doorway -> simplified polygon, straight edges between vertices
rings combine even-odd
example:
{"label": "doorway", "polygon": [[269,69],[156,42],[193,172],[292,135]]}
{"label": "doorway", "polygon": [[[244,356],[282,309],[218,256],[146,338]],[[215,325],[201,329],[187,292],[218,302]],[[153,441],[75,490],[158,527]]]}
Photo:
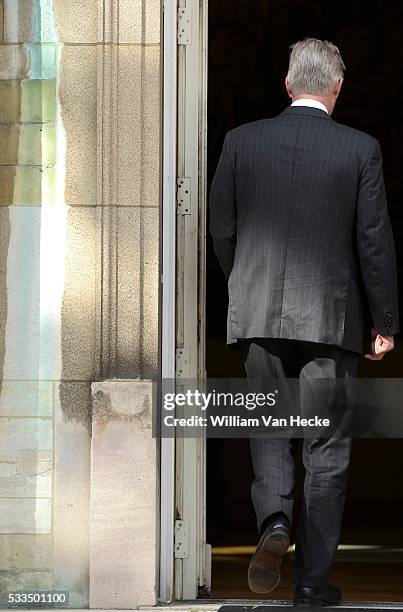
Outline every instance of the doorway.
{"label": "doorway", "polygon": [[[385,182],[398,259],[400,299],[402,305],[403,237],[403,177],[400,154],[403,131],[403,81],[400,77],[403,55],[400,28],[403,21],[403,4],[377,0],[341,0],[337,3],[327,3],[314,0],[236,0],[208,0],[208,127],[207,190],[208,194],[226,131],[243,123],[279,114],[289,103],[283,83],[288,63],[289,45],[306,36],[328,39],[339,47],[347,68],[343,90],[333,115],[335,120],[372,134],[380,141],[383,153]],[[332,580],[342,588],[346,601],[403,601],[401,578],[403,567],[403,489],[400,485],[403,440],[354,440],[342,538]],[[207,542],[212,545],[212,598],[248,599],[259,598],[248,590],[246,575],[248,562],[257,538],[254,512],[250,498],[250,486],[253,476],[247,439],[207,440]],[[225,345],[227,296],[225,279],[213,252],[211,239],[206,235],[206,375],[216,378],[244,376],[239,352]],[[403,376],[403,352],[398,340],[396,350],[381,363],[361,362],[360,377],[399,377]],[[292,591],[291,574],[292,550],[285,561],[282,586],[270,595],[275,599],[290,599]],[[300,500],[303,469],[298,467],[296,501]]]}

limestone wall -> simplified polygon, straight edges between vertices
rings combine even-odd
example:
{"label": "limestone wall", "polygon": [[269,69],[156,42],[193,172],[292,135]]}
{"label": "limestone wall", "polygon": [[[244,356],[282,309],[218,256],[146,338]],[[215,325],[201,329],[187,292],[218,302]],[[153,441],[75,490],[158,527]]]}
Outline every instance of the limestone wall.
{"label": "limestone wall", "polygon": [[89,585],[91,444],[91,382],[110,378],[150,378],[156,374],[158,359],[159,242],[161,97],[160,0],[0,0],[0,593],[16,590],[68,590],[71,607],[88,607]]}

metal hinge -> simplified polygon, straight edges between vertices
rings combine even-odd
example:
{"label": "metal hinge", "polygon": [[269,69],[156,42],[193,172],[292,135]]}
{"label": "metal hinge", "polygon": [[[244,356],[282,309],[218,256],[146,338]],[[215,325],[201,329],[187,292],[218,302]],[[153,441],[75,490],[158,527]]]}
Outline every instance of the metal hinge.
{"label": "metal hinge", "polygon": [[177,210],[177,214],[182,215],[191,215],[191,179],[186,177],[177,177],[177,189],[176,194]]}
{"label": "metal hinge", "polygon": [[174,546],[175,558],[183,559],[189,557],[189,521],[179,520],[175,520],[175,529]]}
{"label": "metal hinge", "polygon": [[177,41],[178,45],[186,45],[191,44],[191,6],[185,6],[183,7],[178,7],[177,14]]}
{"label": "metal hinge", "polygon": [[190,374],[190,349],[183,347],[176,347],[176,357],[175,372],[176,378],[189,378]]}

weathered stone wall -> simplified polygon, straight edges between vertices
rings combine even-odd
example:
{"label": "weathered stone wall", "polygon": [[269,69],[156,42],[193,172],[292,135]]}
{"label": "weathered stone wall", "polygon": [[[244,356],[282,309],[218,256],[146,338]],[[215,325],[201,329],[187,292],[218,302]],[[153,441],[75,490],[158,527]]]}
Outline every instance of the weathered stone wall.
{"label": "weathered stone wall", "polygon": [[0,593],[16,590],[69,590],[71,607],[88,607],[90,567],[91,382],[106,378],[148,378],[156,374],[158,361],[159,213],[160,189],[160,0],[0,0]]}

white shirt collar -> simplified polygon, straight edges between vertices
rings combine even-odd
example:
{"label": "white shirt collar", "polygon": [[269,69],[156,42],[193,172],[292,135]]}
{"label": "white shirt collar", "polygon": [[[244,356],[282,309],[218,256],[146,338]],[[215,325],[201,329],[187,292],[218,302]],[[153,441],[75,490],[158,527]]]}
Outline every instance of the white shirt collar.
{"label": "white shirt collar", "polygon": [[306,106],[316,108],[324,111],[328,114],[329,114],[327,109],[325,105],[318,101],[314,99],[308,98],[301,98],[303,99],[294,100],[296,101],[292,102],[291,106]]}

